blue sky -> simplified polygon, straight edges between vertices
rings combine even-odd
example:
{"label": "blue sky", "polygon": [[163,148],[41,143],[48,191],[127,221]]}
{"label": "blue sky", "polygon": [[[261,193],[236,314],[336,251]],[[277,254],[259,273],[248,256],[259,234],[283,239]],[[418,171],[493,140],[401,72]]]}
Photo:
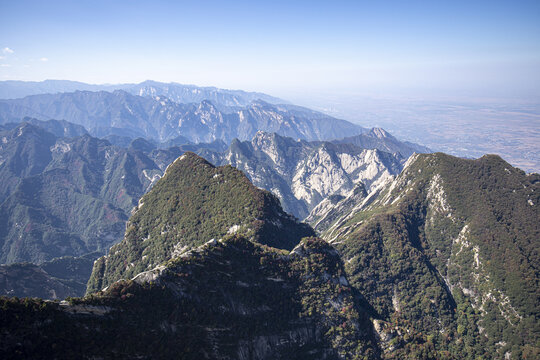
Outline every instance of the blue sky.
{"label": "blue sky", "polygon": [[540,96],[540,1],[244,1],[19,1],[0,1],[0,80],[14,79],[21,80],[67,79],[95,83],[139,82],[148,79],[262,91],[281,96],[306,92],[401,92],[462,94],[528,97]]}

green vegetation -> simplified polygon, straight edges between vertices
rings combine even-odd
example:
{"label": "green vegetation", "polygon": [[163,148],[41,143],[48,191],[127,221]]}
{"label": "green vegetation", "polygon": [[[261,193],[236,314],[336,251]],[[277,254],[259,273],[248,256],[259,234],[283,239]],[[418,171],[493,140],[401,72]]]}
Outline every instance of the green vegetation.
{"label": "green vegetation", "polygon": [[368,359],[374,357],[377,352],[372,343],[373,329],[366,314],[358,305],[353,290],[348,283],[341,259],[335,249],[323,240],[316,238],[307,238],[302,241],[302,256],[293,258],[292,267],[299,279],[299,290],[302,307],[301,317],[315,317],[325,330],[324,338],[329,341],[334,349],[339,349],[339,354],[342,358],[353,359]]}
{"label": "green vegetation", "polygon": [[121,149],[110,145],[107,141],[97,139],[86,135],[71,139],[61,139],[34,125],[24,123],[10,130],[2,131],[0,135],[7,140],[0,145],[0,229],[0,263],[11,263],[27,261],[39,264],[57,257],[66,256],[79,256],[95,251],[103,251],[123,237],[128,214],[150,184],[150,180],[144,175],[143,170],[150,177],[160,172],[156,165],[141,152]]}
{"label": "green vegetation", "polygon": [[337,254],[329,245],[320,239],[308,238],[289,256],[284,251],[257,244],[238,236],[228,236],[221,242],[206,246],[186,257],[170,260],[161,276],[150,283],[127,281],[116,282],[104,292],[99,292],[84,298],[70,298],[68,304],[49,303],[34,299],[0,298],[0,356],[7,359],[25,357],[118,357],[161,358],[179,357],[184,359],[215,358],[238,358],[240,353],[247,358],[270,359],[354,358],[368,359],[376,357],[370,324],[355,306],[352,288],[344,283],[344,270]]}
{"label": "green vegetation", "polygon": [[[540,177],[536,174],[527,175],[495,156],[486,156],[477,160],[465,160],[442,154],[420,155],[398,178],[392,191],[383,193],[375,203],[346,222],[347,235],[340,237],[335,246],[341,253],[353,286],[363,294],[373,309],[373,316],[399,328],[387,347],[386,357],[479,359],[500,358],[507,354],[514,359],[537,357],[540,351],[540,330],[537,319],[540,302],[538,243],[540,232],[538,205],[540,193]],[[333,229],[333,236],[341,231]]]}
{"label": "green vegetation", "polygon": [[122,278],[128,279],[143,271],[149,270],[181,253],[203,244],[212,239],[219,239],[230,233],[243,234],[259,243],[282,249],[292,249],[302,237],[313,235],[312,228],[298,222],[282,210],[277,199],[271,193],[259,189],[252,185],[243,173],[230,166],[215,167],[199,156],[188,152],[169,166],[165,175],[154,187],[151,191],[142,197],[139,207],[129,220],[124,240],[111,248],[108,255],[99,259],[96,263],[88,287],[88,293],[97,291]]}
{"label": "green vegetation", "polygon": [[[333,214],[333,219],[352,215],[325,234],[334,244],[312,237],[313,230],[284,213],[274,196],[253,186],[241,172],[229,166],[215,167],[193,153],[186,153],[169,167],[164,177],[142,198],[127,225],[125,238],[95,263],[85,298],[69,298],[67,303],[45,302],[35,299],[0,298],[0,358],[64,357],[203,358],[309,359],[313,358],[402,359],[537,359],[540,355],[540,293],[538,268],[540,175],[527,175],[493,155],[471,161],[441,154],[417,155],[395,182],[366,208],[355,214],[348,214],[366,194],[344,200],[343,214]],[[68,259],[60,259],[60,264],[78,267]],[[52,263],[48,268],[52,272],[62,270]]]}

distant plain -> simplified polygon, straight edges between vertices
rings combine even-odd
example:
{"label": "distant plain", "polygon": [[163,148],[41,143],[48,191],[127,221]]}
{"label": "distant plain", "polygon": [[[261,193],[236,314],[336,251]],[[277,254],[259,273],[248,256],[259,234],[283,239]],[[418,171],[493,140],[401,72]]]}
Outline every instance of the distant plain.
{"label": "distant plain", "polygon": [[429,147],[434,150],[462,157],[478,158],[485,154],[497,154],[507,161],[527,172],[540,172],[540,102],[532,100],[470,99],[450,99],[428,100],[421,99],[358,97],[329,96],[320,98],[307,105],[336,117],[343,118],[367,127],[379,126],[384,128],[400,139],[415,142]]}

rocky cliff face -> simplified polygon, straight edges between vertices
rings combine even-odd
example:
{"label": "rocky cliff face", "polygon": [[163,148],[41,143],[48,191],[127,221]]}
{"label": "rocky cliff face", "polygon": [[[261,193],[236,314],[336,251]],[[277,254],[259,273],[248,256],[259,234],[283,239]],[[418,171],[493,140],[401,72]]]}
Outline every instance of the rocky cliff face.
{"label": "rocky cliff face", "polygon": [[403,159],[398,155],[394,155],[374,149],[366,149],[347,144],[334,144],[326,142],[313,142],[297,141],[274,134],[258,132],[251,142],[233,142],[227,152],[222,156],[221,163],[228,163],[242,170],[256,186],[269,190],[279,197],[285,209],[303,219],[324,199],[331,195],[342,196],[347,195],[361,182],[368,192],[372,191],[387,179],[401,170]]}
{"label": "rocky cliff face", "polygon": [[[348,144],[336,144],[318,141],[312,142],[296,140],[273,133],[258,131],[251,141],[234,140],[225,152],[209,144],[187,145],[154,151],[150,155],[159,166],[163,168],[186,150],[194,151],[212,163],[219,165],[231,165],[243,171],[255,185],[271,192],[279,198],[284,209],[301,219],[306,218],[319,203],[330,196],[348,196],[360,182],[368,193],[372,193],[393,176],[400,172],[405,159],[398,154],[392,154],[373,148],[367,149]],[[320,217],[323,215],[315,212],[312,217]]]}
{"label": "rocky cliff face", "polygon": [[[314,229],[321,233],[325,231],[340,218],[342,218],[344,214],[349,214],[353,212],[355,208],[362,205],[368,198],[368,194],[363,184],[359,182],[348,196],[338,195],[332,195],[326,198],[317,205],[306,219],[307,223],[311,224]],[[392,178],[388,178],[389,182]]]}

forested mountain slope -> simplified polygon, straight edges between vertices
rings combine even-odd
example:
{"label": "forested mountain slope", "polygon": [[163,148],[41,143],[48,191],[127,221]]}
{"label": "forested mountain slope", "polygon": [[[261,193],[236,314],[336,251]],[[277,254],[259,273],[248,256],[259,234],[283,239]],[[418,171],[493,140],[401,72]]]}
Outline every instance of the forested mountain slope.
{"label": "forested mountain slope", "polygon": [[115,147],[106,141],[86,135],[74,138],[58,138],[46,131],[27,122],[17,127],[0,133],[3,140],[0,146],[0,175],[2,179],[0,190],[0,262],[7,263],[27,261],[39,263],[67,255],[78,256],[98,250],[103,251],[123,237],[127,215],[154,180],[154,175],[161,173],[155,164],[142,152]]}
{"label": "forested mountain slope", "polygon": [[382,340],[387,339],[387,356],[424,356],[472,358],[536,358],[540,352],[538,344],[540,331],[537,319],[540,309],[539,265],[540,217],[538,203],[540,199],[540,175],[526,174],[493,155],[488,155],[476,160],[467,160],[439,154],[414,155],[398,178],[372,203],[361,201],[353,211],[347,210],[323,236],[341,252],[352,285],[362,293],[373,307],[374,317],[383,321],[379,326]]}
{"label": "forested mountain slope", "polygon": [[128,222],[124,240],[111,248],[108,255],[101,258],[95,263],[93,273],[89,283],[88,292],[97,291],[122,278],[130,278],[143,271],[149,270],[170,259],[175,257],[212,239],[219,239],[228,234],[243,234],[254,241],[269,246],[290,250],[299,242],[302,237],[314,235],[313,230],[282,210],[278,199],[270,193],[253,186],[242,172],[230,166],[215,167],[202,158],[188,151],[172,163],[152,190],[141,198],[137,209]]}

